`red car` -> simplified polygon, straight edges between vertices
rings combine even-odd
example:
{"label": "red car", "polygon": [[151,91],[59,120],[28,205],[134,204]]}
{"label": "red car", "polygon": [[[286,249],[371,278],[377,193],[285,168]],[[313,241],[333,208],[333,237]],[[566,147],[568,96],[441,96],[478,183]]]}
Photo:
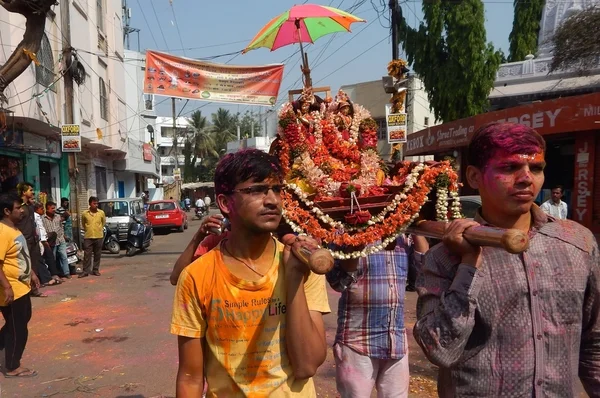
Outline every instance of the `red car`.
{"label": "red car", "polygon": [[175,200],[162,200],[158,201],[153,201],[148,203],[147,218],[154,229],[165,228],[176,228],[181,232],[188,228],[188,218],[185,212]]}

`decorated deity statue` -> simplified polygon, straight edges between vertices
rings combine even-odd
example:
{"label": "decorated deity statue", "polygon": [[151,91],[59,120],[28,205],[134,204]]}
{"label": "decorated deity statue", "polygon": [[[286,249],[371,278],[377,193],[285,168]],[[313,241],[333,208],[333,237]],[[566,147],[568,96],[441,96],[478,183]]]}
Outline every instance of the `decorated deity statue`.
{"label": "decorated deity statue", "polygon": [[315,98],[311,88],[307,86],[303,91],[300,97],[297,102],[296,116],[299,122],[306,127],[308,133],[312,132],[313,128],[312,123],[311,109],[315,103]]}
{"label": "decorated deity statue", "polygon": [[352,124],[353,114],[353,108],[351,103],[348,97],[345,93],[340,90],[337,96],[337,113],[334,118],[334,122],[339,132],[343,132],[344,131],[348,132]]}

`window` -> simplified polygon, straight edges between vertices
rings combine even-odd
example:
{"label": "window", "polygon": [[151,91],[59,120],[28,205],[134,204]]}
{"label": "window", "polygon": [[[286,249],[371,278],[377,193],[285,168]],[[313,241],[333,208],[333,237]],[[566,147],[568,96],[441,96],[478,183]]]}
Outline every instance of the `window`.
{"label": "window", "polygon": [[429,117],[424,117],[424,126],[427,127],[429,126]]}
{"label": "window", "polygon": [[53,84],[55,80],[54,67],[54,60],[51,47],[50,42],[46,34],[43,34],[40,47],[37,56],[40,65],[36,65],[36,83],[55,91]]}
{"label": "window", "polygon": [[97,4],[97,26],[100,31],[105,32],[104,25],[104,8],[103,4],[104,0],[96,0]]}
{"label": "window", "polygon": [[108,121],[108,95],[106,85],[102,77],[99,78],[99,82],[100,90],[99,88],[100,96],[100,115],[103,120]]}

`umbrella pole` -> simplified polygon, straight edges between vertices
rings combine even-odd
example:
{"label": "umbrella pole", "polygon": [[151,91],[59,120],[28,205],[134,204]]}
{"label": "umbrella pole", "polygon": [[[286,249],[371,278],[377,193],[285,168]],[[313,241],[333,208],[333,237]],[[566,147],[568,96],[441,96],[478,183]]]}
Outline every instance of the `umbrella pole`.
{"label": "umbrella pole", "polygon": [[307,54],[305,54],[301,38],[300,25],[300,19],[295,19],[295,25],[297,29],[298,36],[303,66],[301,69],[304,76],[304,87],[312,87],[312,81],[310,75],[310,70],[308,64],[308,59]]}

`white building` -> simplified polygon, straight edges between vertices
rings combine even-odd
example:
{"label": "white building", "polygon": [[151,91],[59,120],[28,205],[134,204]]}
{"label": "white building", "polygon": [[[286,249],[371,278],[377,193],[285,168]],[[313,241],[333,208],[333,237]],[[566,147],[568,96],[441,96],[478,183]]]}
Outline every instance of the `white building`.
{"label": "white building", "polygon": [[168,184],[174,182],[175,170],[179,167],[180,173],[183,168],[185,159],[183,152],[185,140],[188,135],[193,134],[188,119],[184,117],[180,117],[176,119],[177,146],[175,146],[173,122],[173,117],[163,117],[159,116],[156,120],[155,137],[155,143],[160,161],[160,171],[161,181]]}
{"label": "white building", "polygon": [[[124,65],[123,30],[121,18],[122,10],[121,0],[99,0],[95,1],[73,0],[68,2],[58,2],[47,15],[45,33],[40,51],[36,55],[41,65],[31,65],[5,92],[9,99],[7,107],[14,111],[7,124],[11,124],[11,134],[6,134],[0,143],[0,166],[8,163],[15,177],[33,182],[37,190],[45,192],[53,199],[58,200],[63,196],[70,197],[74,211],[87,209],[89,197],[110,198],[119,194],[115,176],[114,162],[125,160],[128,149],[128,121],[126,91],[126,81],[133,78],[127,76]],[[74,123],[80,125],[82,137],[82,151],[76,154],[77,162],[70,171],[68,157],[60,153],[60,126],[66,123],[65,105],[63,41],[69,31],[73,53],[85,72],[82,76],[86,80],[80,85],[74,82],[73,115]],[[0,61],[4,62],[23,37],[25,20],[21,15],[8,12],[0,7]],[[68,29],[60,22],[67,5],[69,13]]]}
{"label": "white building", "polygon": [[555,32],[565,19],[577,12],[584,10],[595,5],[600,7],[600,0],[571,0],[569,1],[547,1],[543,9],[539,35],[537,57],[532,54],[528,55],[524,61],[502,64],[498,70],[494,88],[489,97],[493,110],[504,109],[528,103],[572,95],[577,95],[595,92],[600,90],[600,60],[595,69],[588,71],[588,76],[579,76],[575,70],[567,70],[559,71],[549,74],[549,66],[552,60],[552,52],[551,39]]}
{"label": "white building", "polygon": [[[374,120],[379,123],[378,138],[378,149],[379,153],[383,159],[389,159],[391,154],[391,145],[387,143],[387,133],[385,107],[390,103],[391,95],[385,92],[382,81],[380,80],[365,82],[342,86],[341,88],[350,98],[352,102],[359,104],[366,108],[371,114]],[[435,117],[429,106],[429,102],[422,81],[416,76],[412,74],[404,85],[407,89],[407,93],[405,105],[407,116],[407,136],[426,127],[436,125]]]}
{"label": "white building", "polygon": [[154,111],[154,100],[153,96],[143,94],[144,71],[145,67],[144,54],[135,51],[125,50],[124,63],[125,67],[126,111],[127,122],[126,139],[126,149],[127,153],[124,159],[114,160],[114,172],[116,183],[116,197],[139,197],[145,189],[152,190],[156,188],[154,184],[160,175],[160,160],[155,149],[151,143],[155,127],[156,115]]}

